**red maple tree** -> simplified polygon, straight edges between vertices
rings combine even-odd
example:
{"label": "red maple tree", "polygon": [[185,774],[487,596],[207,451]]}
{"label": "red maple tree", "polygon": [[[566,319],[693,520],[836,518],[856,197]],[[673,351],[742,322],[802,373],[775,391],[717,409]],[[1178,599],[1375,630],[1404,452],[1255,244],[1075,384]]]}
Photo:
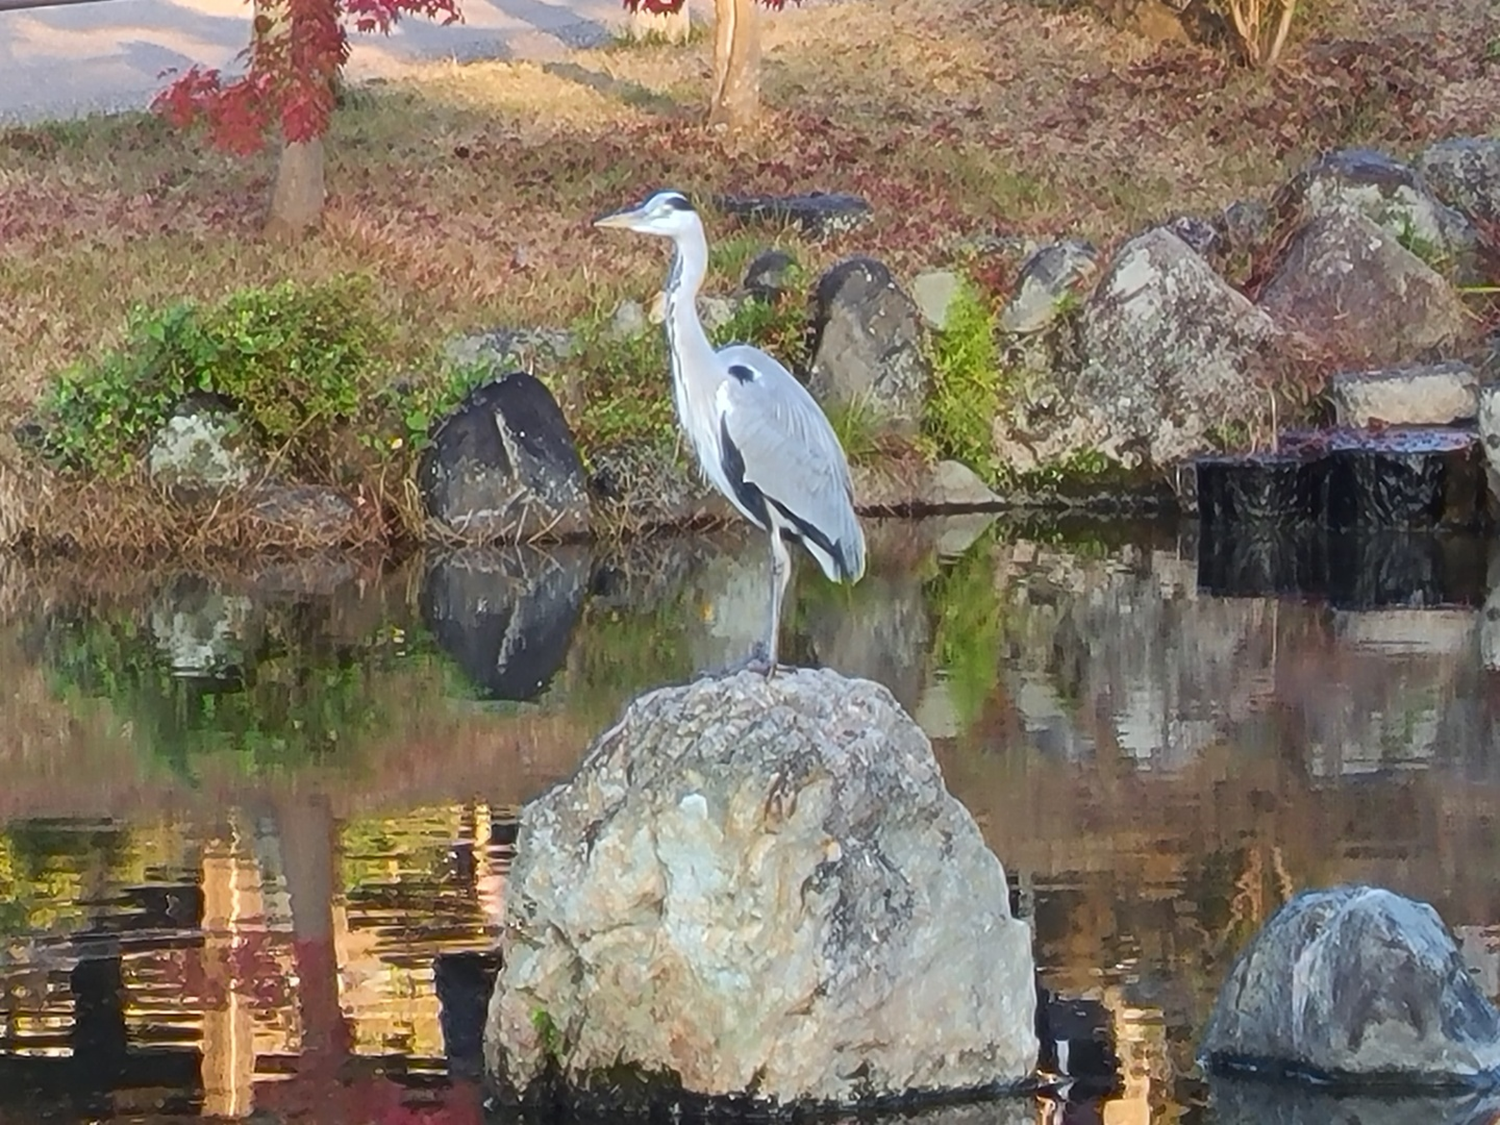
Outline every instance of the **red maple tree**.
{"label": "red maple tree", "polygon": [[[338,78],[349,56],[348,24],[363,33],[387,33],[403,15],[418,15],[448,24],[462,19],[456,0],[256,0],[250,45],[239,56],[246,63],[242,74],[228,81],[218,69],[193,66],[153,99],[153,109],[179,128],[202,122],[214,147],[240,154],[256,153],[278,131],[284,144],[283,158],[268,225],[300,230],[315,222],[323,203],[321,142],[334,108]],[[278,203],[285,195],[293,204],[278,216]]]}

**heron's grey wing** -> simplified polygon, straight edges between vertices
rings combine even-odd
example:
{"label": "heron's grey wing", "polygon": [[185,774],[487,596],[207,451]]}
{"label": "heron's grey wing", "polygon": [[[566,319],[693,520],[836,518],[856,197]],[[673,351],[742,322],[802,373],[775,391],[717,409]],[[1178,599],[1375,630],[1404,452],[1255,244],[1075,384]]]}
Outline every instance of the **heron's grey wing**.
{"label": "heron's grey wing", "polygon": [[734,345],[718,352],[728,373],[717,392],[725,475],[753,506],[757,496],[776,509],[780,523],[798,536],[831,580],[857,581],[865,567],[865,542],[854,508],[852,486],[845,454],[828,420],[814,399],[786,368],[764,352],[746,345]]}

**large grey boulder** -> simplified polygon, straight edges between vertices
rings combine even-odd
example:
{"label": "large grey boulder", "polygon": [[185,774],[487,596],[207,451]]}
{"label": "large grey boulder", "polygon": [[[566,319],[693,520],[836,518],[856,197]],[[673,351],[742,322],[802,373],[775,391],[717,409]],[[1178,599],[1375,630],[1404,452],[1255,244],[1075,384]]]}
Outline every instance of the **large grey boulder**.
{"label": "large grey boulder", "polygon": [[1364,216],[1434,265],[1440,264],[1465,280],[1472,280],[1479,235],[1473,223],[1463,214],[1438,200],[1419,171],[1376,150],[1349,149],[1325,153],[1300,170],[1280,192],[1277,203],[1298,206],[1306,215],[1321,215],[1340,210]]}
{"label": "large grey boulder", "polygon": [[1417,1086],[1478,1081],[1500,1076],[1500,1015],[1471,978],[1451,936],[1432,907],[1373,886],[1345,886],[1304,892],[1280,908],[1240,956],[1220,992],[1200,1047],[1200,1061],[1217,1072],[1244,1070],[1326,1079],[1379,1080]]}
{"label": "large grey boulder", "polygon": [[1260,306],[1280,321],[1293,325],[1334,357],[1379,365],[1392,365],[1426,358],[1429,352],[1447,349],[1469,332],[1471,322],[1459,297],[1443,277],[1401,245],[1396,238],[1366,218],[1345,210],[1334,210],[1310,220],[1293,239],[1260,295]]}
{"label": "large grey boulder", "polygon": [[856,407],[869,410],[876,421],[894,432],[917,433],[933,375],[923,347],[923,329],[919,312],[912,298],[899,286],[886,266],[872,258],[856,257],[837,264],[823,276],[816,287],[811,331],[813,343],[809,387],[820,402],[842,408]]}
{"label": "large grey boulder", "polygon": [[616,1109],[727,1097],[755,1106],[854,1102],[884,1096],[1007,1088],[1026,1081],[1036,1062],[1033,965],[1028,927],[1010,915],[1005,874],[967,810],[948,794],[928,741],[883,686],[825,671],[800,670],[770,679],[749,672],[641,695],[591,747],[573,778],[524,807],[507,892],[501,969],[489,1010],[485,1041],[487,1072],[503,1103],[569,1095],[579,1104]]}
{"label": "large grey boulder", "polygon": [[1500,223],[1500,136],[1446,139],[1431,145],[1416,158],[1416,166],[1435,195],[1448,205],[1475,219],[1490,223]]}
{"label": "large grey boulder", "polygon": [[531,375],[518,370],[473,389],[453,413],[439,423],[418,465],[417,478],[427,515],[438,528],[438,537],[472,543],[523,542],[541,538],[564,539],[586,534],[590,526],[590,509],[583,466],[566,420],[547,388]]}
{"label": "large grey boulder", "polygon": [[1389,425],[1444,425],[1459,421],[1472,421],[1477,415],[1478,373],[1466,363],[1453,361],[1444,363],[1337,373],[1330,381],[1329,391],[1338,424],[1361,427],[1377,422]]}
{"label": "large grey boulder", "polygon": [[1207,262],[1172,233],[1158,227],[1123,245],[1083,309],[1079,337],[1084,359],[1073,398],[1075,406],[1083,406],[1105,436],[1098,448],[1125,464],[1138,463],[1142,452],[1153,465],[1165,466],[1204,448],[1212,426],[1265,413],[1268,389],[1256,379],[1281,334],[1273,320],[1217,276]]}

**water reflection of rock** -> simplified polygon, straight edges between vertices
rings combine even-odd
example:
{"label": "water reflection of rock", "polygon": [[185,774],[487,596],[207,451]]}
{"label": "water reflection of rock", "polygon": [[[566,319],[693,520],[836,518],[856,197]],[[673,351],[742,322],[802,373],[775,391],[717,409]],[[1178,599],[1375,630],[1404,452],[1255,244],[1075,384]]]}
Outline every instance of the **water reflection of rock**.
{"label": "water reflection of rock", "polygon": [[432,561],[425,576],[420,601],[422,618],[439,643],[487,699],[530,701],[540,695],[565,661],[588,584],[589,560],[585,547],[565,547],[543,552],[526,548],[475,548],[448,552]]}
{"label": "water reflection of rock", "polygon": [[174,675],[225,681],[234,685],[242,679],[254,641],[250,628],[256,608],[250,598],[220,590],[207,579],[196,575],[179,575],[154,593],[150,609],[150,627],[158,649],[167,660]]}
{"label": "water reflection of rock", "polygon": [[1340,1093],[1299,1084],[1226,1078],[1209,1080],[1210,1100],[1216,1125],[1335,1125],[1490,1125],[1500,1113],[1500,1094],[1475,1092],[1416,1096]]}

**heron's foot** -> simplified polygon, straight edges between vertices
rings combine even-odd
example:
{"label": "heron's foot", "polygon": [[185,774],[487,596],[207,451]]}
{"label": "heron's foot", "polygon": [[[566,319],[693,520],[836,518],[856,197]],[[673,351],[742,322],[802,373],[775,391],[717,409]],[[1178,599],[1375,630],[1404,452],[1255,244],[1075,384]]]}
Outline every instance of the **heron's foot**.
{"label": "heron's foot", "polygon": [[699,675],[698,679],[713,678],[724,678],[744,672],[753,672],[771,678],[782,665],[772,663],[769,659],[764,644],[757,643],[748,656],[717,669],[706,670]]}

